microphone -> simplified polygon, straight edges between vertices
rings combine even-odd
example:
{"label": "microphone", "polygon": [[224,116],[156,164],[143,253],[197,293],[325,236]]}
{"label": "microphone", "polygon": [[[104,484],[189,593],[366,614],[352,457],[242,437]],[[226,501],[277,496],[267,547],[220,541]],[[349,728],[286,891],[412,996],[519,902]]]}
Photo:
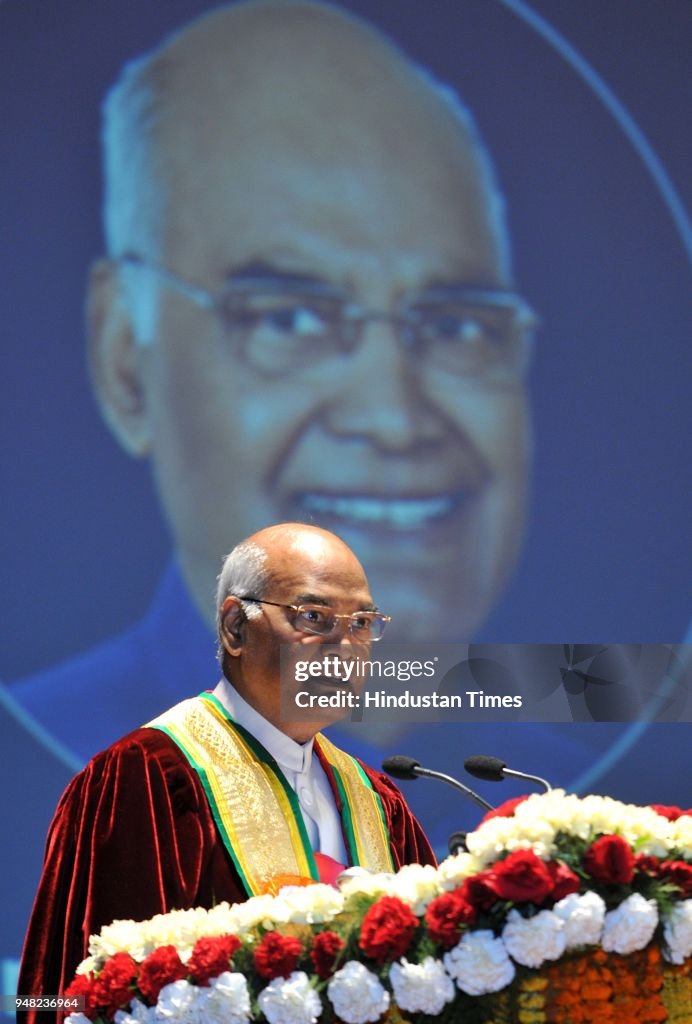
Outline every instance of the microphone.
{"label": "microphone", "polygon": [[493,806],[464,784],[450,776],[421,766],[417,760],[407,755],[395,755],[386,759],[382,764],[382,769],[392,777],[403,780],[414,780],[419,777],[434,778],[447,783],[461,792],[485,810],[494,810]]}
{"label": "microphone", "polygon": [[483,755],[476,755],[466,759],[464,763],[465,770],[475,777],[488,781],[501,781],[507,777],[513,777],[525,779],[539,784],[547,792],[551,791],[552,787],[546,780],[538,776],[508,768],[505,761],[495,757]]}
{"label": "microphone", "polygon": [[451,856],[455,856],[458,852],[467,852],[467,847],[466,842],[467,832],[463,831],[455,831],[450,836],[448,840],[448,849]]}

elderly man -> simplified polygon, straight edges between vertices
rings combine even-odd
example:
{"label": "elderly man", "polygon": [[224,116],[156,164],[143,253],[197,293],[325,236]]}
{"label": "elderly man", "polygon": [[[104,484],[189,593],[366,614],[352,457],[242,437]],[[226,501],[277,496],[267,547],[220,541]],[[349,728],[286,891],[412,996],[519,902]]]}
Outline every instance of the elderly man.
{"label": "elderly man", "polygon": [[[218,550],[267,523],[290,517],[338,529],[363,560],[395,621],[394,638],[458,641],[470,640],[497,600],[514,565],[524,526],[530,434],[524,381],[532,316],[514,289],[501,203],[488,160],[467,114],[387,40],[366,24],[329,5],[268,1],[223,7],[195,21],[124,71],[105,107],[106,221],[108,256],[93,267],[89,301],[90,353],[94,387],[105,417],[120,444],[134,457],[149,457],[178,556],[148,617],[133,630],[82,659],[18,684],[13,691],[26,709],[84,757],[187,692],[190,675],[208,674],[206,629],[214,623],[210,595]],[[179,632],[177,668],[158,671],[157,656],[172,601],[186,624]],[[85,696],[97,686],[105,712],[95,724]]]}
{"label": "elderly man", "polygon": [[[285,875],[332,879],[339,865],[356,864],[379,870],[393,870],[408,862],[434,863],[431,848],[396,787],[381,774],[361,765],[317,731],[340,715],[334,708],[319,711],[319,721],[294,721],[282,708],[281,645],[295,658],[316,660],[324,643],[344,662],[353,659],[379,637],[389,617],[376,610],[363,569],[351,550],[335,535],[320,528],[288,523],[265,529],[233,549],[219,578],[218,633],[224,676],[214,691],[182,702],[96,756],[68,787],[51,826],[44,869],[25,946],[19,990],[22,994],[61,993],[87,950],[88,937],[115,918],[142,919],[177,907],[208,906],[225,899],[234,902],[274,888]],[[337,693],[333,679],[311,677],[316,697]],[[345,688],[356,693],[360,684],[352,682]]]}
{"label": "elderly man", "polygon": [[[530,338],[530,317],[514,288],[501,201],[486,154],[467,113],[381,34],[331,5],[266,1],[223,6],[202,17],[126,68],[106,100],[104,125],[106,257],[93,266],[89,294],[90,361],[97,400],[118,442],[135,458],[149,458],[176,552],[150,609],[132,628],[91,651],[12,686],[17,702],[80,763],[190,693],[190,686],[213,687],[216,668],[212,655],[213,589],[218,553],[268,523],[295,517],[338,530],[367,566],[375,592],[393,617],[392,639],[461,642],[474,637],[512,572],[523,532],[531,441],[524,373]],[[549,762],[555,782],[569,782],[598,756],[586,736],[528,726],[494,727],[481,746],[538,769]],[[425,758],[435,749],[435,767],[457,772],[461,729],[440,727],[387,743]],[[441,789],[418,794],[440,849],[465,812]],[[379,759],[371,732],[356,739],[365,760]]]}

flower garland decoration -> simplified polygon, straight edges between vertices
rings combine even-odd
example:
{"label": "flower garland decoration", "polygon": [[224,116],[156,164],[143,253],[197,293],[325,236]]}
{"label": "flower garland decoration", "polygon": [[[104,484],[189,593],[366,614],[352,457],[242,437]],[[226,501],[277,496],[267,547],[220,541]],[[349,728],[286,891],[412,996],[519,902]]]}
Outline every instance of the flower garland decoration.
{"label": "flower garland decoration", "polygon": [[247,1024],[264,1021],[274,1024],[354,1024],[469,1020],[470,1024],[612,1021],[622,1024],[692,1021],[692,812],[663,806],[636,807],[603,797],[579,798],[556,790],[511,801],[489,814],[466,841],[467,849],[436,867],[409,865],[394,875],[347,872],[337,888],[320,883],[282,888],[276,896],[261,895],[241,904],[171,912],[144,922],[116,921],[91,938],[89,952],[64,996],[81,1000],[83,1009],[69,1013],[66,1024]]}

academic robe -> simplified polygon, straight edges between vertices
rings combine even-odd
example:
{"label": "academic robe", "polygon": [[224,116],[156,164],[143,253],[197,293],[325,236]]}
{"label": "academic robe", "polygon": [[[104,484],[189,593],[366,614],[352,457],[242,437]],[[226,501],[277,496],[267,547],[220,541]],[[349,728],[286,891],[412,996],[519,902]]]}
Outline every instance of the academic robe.
{"label": "academic robe", "polygon": [[[24,947],[18,990],[21,995],[58,995],[64,992],[81,960],[88,955],[88,937],[116,919],[144,920],[170,910],[244,901],[248,897],[220,836],[199,778],[173,739],[158,729],[144,728],[134,731],[97,756],[71,781],[60,802],[48,833],[43,871]],[[381,800],[389,833],[392,857],[396,869],[407,863],[435,863],[431,847],[396,786],[386,776],[362,765]],[[333,790],[338,809],[341,801],[328,763],[320,756]],[[43,1011],[34,1018],[44,1024],[56,1018]],[[17,1021],[33,1021],[33,1015],[20,1013]]]}

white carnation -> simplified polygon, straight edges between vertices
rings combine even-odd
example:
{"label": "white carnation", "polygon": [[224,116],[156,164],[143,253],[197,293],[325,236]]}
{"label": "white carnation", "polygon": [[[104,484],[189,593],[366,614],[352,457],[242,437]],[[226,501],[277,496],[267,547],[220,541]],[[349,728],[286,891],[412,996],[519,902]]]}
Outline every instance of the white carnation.
{"label": "white carnation", "polygon": [[669,841],[671,849],[680,851],[683,855],[689,859],[692,855],[692,815],[682,815],[673,822],[669,822]]}
{"label": "white carnation", "polygon": [[642,949],[650,942],[658,922],[658,915],[655,900],[646,900],[640,893],[633,893],[614,910],[605,915],[603,935],[601,942],[604,950],[624,955]]}
{"label": "white carnation", "polygon": [[495,817],[480,825],[478,829],[468,834],[466,838],[466,843],[468,850],[477,860],[481,869],[493,862],[506,850],[507,844],[517,833],[517,825],[511,818],[501,817]]}
{"label": "white carnation", "polygon": [[665,959],[674,964],[682,964],[687,957],[692,956],[692,898],[675,905],[665,922],[663,932],[665,942],[664,953]]}
{"label": "white carnation", "polygon": [[530,816],[524,815],[513,822],[513,834],[508,837],[505,844],[505,849],[511,852],[516,849],[531,848],[539,858],[546,859],[551,857],[555,851],[555,841],[556,831],[553,824],[541,816]]}
{"label": "white carnation", "polygon": [[448,973],[456,982],[459,989],[471,995],[478,995],[498,991],[511,983],[515,974],[515,967],[509,957],[501,939],[495,937],[490,929],[466,933],[455,947],[444,955],[444,965]]}
{"label": "white carnation", "polygon": [[267,895],[260,895],[238,904],[234,905],[223,915],[226,921],[228,933],[241,935],[260,925],[271,929],[274,921],[273,917],[274,897]]}
{"label": "white carnation", "polygon": [[549,846],[548,855],[554,852],[554,838],[558,832],[570,831],[579,804],[578,797],[568,796],[561,790],[553,790],[543,794],[534,794],[516,806],[514,813],[514,829],[521,834],[533,833],[542,845]]}
{"label": "white carnation", "polygon": [[389,1007],[390,997],[375,975],[363,965],[355,961],[348,961],[331,979],[327,988],[327,993],[336,1014],[346,1024],[366,1024],[377,1021]]}
{"label": "white carnation", "polygon": [[623,812],[625,805],[608,797],[591,795],[584,798],[575,806],[571,832],[585,838],[600,834],[611,834],[618,833],[623,820]]}
{"label": "white carnation", "polygon": [[502,940],[507,950],[514,960],[524,966],[535,968],[541,966],[545,961],[559,959],[565,949],[564,924],[560,917],[549,910],[544,910],[529,918],[525,918],[514,908],[508,915],[502,934]]}
{"label": "white carnation", "polygon": [[411,964],[404,958],[398,963],[392,964],[389,974],[397,1006],[404,1011],[419,1012],[435,1016],[441,1012],[445,1004],[452,1001],[455,995],[455,986],[445,971],[442,962],[429,956],[419,964]]}
{"label": "white carnation", "polygon": [[671,824],[667,819],[648,807],[636,807],[629,805],[617,805],[623,809],[622,816],[618,826],[618,830],[632,847],[636,847],[639,853],[665,858],[672,848],[670,838],[672,833]]}
{"label": "white carnation", "polygon": [[409,864],[402,867],[392,880],[389,891],[391,895],[396,896],[409,905],[414,913],[419,916],[423,915],[428,905],[441,891],[437,870],[430,865]]}
{"label": "white carnation", "polygon": [[239,973],[226,971],[211,981],[209,986],[200,990],[205,993],[204,1012],[204,1017],[207,1024],[247,1024],[251,1019],[251,1008],[249,994],[245,977]]}
{"label": "white carnation", "polygon": [[515,814],[521,817],[526,816],[541,816],[553,822],[561,829],[569,824],[578,812],[581,801],[579,797],[572,794],[567,794],[564,789],[556,788],[544,793],[533,793],[527,799],[517,806]]}
{"label": "white carnation", "polygon": [[[202,935],[208,935],[207,924],[207,911],[203,908],[192,908],[185,910],[179,910],[157,915],[143,925],[143,945],[145,954],[163,946],[172,945],[176,948],[183,962],[187,961],[198,938]],[[140,959],[135,953],[131,953],[136,959]]]}
{"label": "white carnation", "polygon": [[315,884],[308,886],[287,886],[281,889],[274,901],[273,910],[273,918],[274,922],[308,924],[328,922],[343,909],[344,898],[343,893],[328,884]]}
{"label": "white carnation", "polygon": [[157,1019],[156,1012],[156,1008],[147,1006],[139,1000],[133,999],[131,1002],[129,1011],[117,1010],[114,1016],[114,1020],[115,1024],[156,1024]]}
{"label": "white carnation", "polygon": [[99,962],[94,956],[89,956],[80,963],[76,969],[76,975],[87,975],[94,972],[102,966],[102,962]]}
{"label": "white carnation", "polygon": [[483,868],[475,856],[467,852],[461,852],[447,858],[439,865],[438,876],[442,890],[450,891],[454,890],[467,878],[479,873]]}
{"label": "white carnation", "polygon": [[568,895],[554,905],[553,911],[564,923],[563,931],[567,950],[589,945],[597,945],[600,941],[603,929],[606,908],[603,900],[596,892],[588,892],[582,895],[574,893]]}
{"label": "white carnation", "polygon": [[[512,817],[499,816],[482,823],[476,831],[467,835],[466,844],[469,852],[477,858],[481,868],[493,862],[504,853],[524,848],[531,849],[541,858],[549,858],[555,851],[555,838],[558,828],[553,820],[558,814],[551,814],[552,803],[541,804],[534,795],[517,806]],[[564,822],[560,821],[558,826],[564,829]],[[554,807],[559,808],[561,802],[557,801]]]}
{"label": "white carnation", "polygon": [[65,1019],[65,1024],[91,1024],[90,1018],[80,1012],[70,1013]]}
{"label": "white carnation", "polygon": [[173,1021],[177,1024],[206,1024],[204,1009],[205,1000],[203,990],[183,980],[178,980],[163,987],[158,996],[155,1021]]}
{"label": "white carnation", "polygon": [[147,939],[146,932],[147,922],[136,922],[132,920],[116,920],[109,925],[105,926],[98,935],[90,937],[88,950],[91,957],[102,962],[119,952],[128,952],[135,960],[142,960],[156,946],[151,946]]}
{"label": "white carnation", "polygon": [[652,856],[662,860],[667,858],[673,848],[671,844],[667,842],[664,836],[659,836],[650,835],[643,837],[637,837],[627,836],[625,837],[632,847],[636,847],[636,852],[641,855]]}
{"label": "white carnation", "polygon": [[207,911],[205,930],[203,934],[207,937],[212,937],[224,935],[234,934],[237,926],[236,906],[232,906],[225,901],[216,905]]}
{"label": "white carnation", "polygon": [[287,979],[279,978],[272,980],[260,994],[258,998],[259,1007],[270,1024],[316,1024],[321,1013],[322,1007],[319,997],[310,984],[307,975],[301,971],[294,971]]}
{"label": "white carnation", "polygon": [[339,888],[345,899],[345,909],[349,910],[349,901],[362,895],[377,897],[388,893],[394,876],[392,873],[368,873],[345,876],[339,884]]}
{"label": "white carnation", "polygon": [[638,852],[663,857],[672,849],[670,841],[671,830],[669,822],[650,808],[625,804],[607,797],[589,796],[580,801],[572,823],[571,832],[585,839],[590,839],[599,834],[616,834],[622,836],[630,846],[636,846]]}

